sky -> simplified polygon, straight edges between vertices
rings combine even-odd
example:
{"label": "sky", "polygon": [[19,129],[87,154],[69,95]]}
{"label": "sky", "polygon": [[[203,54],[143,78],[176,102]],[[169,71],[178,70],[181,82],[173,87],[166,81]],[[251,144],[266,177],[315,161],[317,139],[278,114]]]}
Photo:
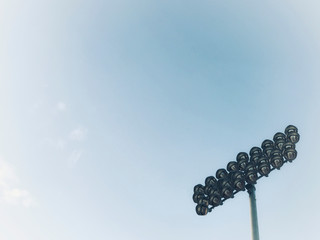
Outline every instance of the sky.
{"label": "sky", "polygon": [[238,152],[246,152],[291,124],[298,127],[301,139],[297,146],[298,158],[257,182],[256,189],[260,239],[281,239],[300,240],[307,236],[317,236],[320,217],[319,169],[320,101],[320,29],[319,2],[314,0],[259,1],[173,0],[168,1],[50,0],[0,0],[0,240],[71,240],[103,239],[122,240],[230,239],[247,240],[251,237],[248,193],[240,192],[205,216],[197,216],[192,198],[193,187],[235,159]]}

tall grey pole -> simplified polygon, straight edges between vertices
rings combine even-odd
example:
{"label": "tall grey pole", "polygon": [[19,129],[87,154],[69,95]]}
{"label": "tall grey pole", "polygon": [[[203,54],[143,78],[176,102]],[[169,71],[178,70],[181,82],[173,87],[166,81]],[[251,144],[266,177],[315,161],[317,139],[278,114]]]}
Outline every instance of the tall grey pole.
{"label": "tall grey pole", "polygon": [[258,223],[257,210],[256,201],[255,190],[256,190],[254,186],[248,183],[247,188],[249,194],[250,204],[251,219],[252,231],[252,240],[259,240],[259,234]]}

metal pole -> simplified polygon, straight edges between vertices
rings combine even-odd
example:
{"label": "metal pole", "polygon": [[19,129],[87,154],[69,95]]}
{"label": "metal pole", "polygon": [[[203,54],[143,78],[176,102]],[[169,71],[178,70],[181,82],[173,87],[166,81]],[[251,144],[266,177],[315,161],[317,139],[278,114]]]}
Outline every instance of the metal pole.
{"label": "metal pole", "polygon": [[249,195],[250,203],[251,221],[252,229],[252,239],[255,240],[259,240],[259,234],[258,223],[257,210],[256,203],[255,188],[253,185],[249,184],[246,187],[248,191]]}

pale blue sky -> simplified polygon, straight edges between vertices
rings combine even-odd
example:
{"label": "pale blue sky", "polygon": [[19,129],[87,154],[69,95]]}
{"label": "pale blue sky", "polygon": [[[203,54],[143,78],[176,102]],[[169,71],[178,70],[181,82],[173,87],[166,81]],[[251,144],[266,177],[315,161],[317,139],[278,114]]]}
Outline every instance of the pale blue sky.
{"label": "pale blue sky", "polygon": [[257,183],[257,201],[261,239],[279,239],[301,240],[307,235],[315,240],[320,219],[319,169],[320,99],[320,29],[319,4],[316,0],[296,1],[152,1],[50,0],[44,1],[1,0],[0,6],[0,240],[69,240],[106,239],[119,240],[234,239],[243,240],[251,238],[248,195],[243,191],[205,217],[196,216],[192,199],[193,187],[235,158],[239,151],[248,151],[290,124],[297,125],[302,139],[297,146],[298,158]]}

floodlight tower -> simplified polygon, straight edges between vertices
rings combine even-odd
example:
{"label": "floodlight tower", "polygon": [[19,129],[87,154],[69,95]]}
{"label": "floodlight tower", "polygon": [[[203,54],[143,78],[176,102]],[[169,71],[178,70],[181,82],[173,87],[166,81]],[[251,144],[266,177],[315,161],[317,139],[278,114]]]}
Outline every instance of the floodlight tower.
{"label": "floodlight tower", "polygon": [[245,152],[238,153],[236,160],[228,163],[226,169],[222,168],[217,170],[215,176],[210,176],[205,179],[205,185],[199,184],[194,187],[193,201],[197,203],[196,208],[196,213],[199,215],[205,215],[210,212],[215,208],[223,204],[223,202],[230,198],[233,198],[238,192],[247,190],[249,195],[250,203],[252,234],[252,240],[259,240],[258,222],[255,191],[255,185],[262,176],[268,177],[271,172],[276,169],[280,170],[284,163],[291,162],[297,157],[297,152],[294,145],[299,141],[300,137],[297,127],[290,125],[285,128],[284,133],[279,132],[274,135],[273,141],[268,139],[263,141],[261,147],[252,147],[248,154]]}

